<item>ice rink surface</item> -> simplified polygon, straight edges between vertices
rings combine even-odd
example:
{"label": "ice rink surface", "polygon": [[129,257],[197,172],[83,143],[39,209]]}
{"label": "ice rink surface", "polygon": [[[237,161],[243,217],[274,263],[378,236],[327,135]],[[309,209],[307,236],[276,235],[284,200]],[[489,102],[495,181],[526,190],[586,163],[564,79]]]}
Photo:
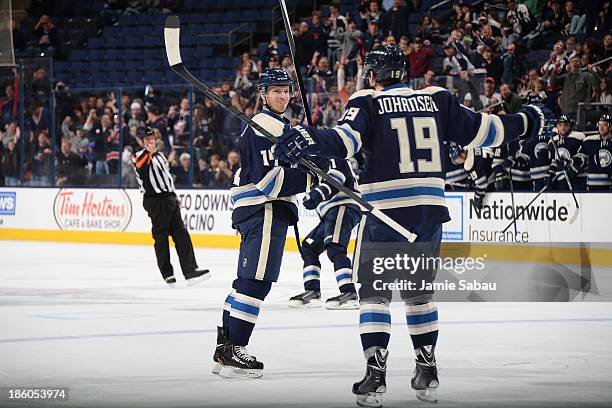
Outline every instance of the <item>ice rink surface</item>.
{"label": "ice rink surface", "polygon": [[[363,377],[365,366],[359,339],[357,311],[298,310],[287,308],[287,299],[301,290],[301,263],[297,253],[286,253],[280,282],[274,286],[262,309],[248,350],[265,363],[264,377],[257,380],[225,380],[211,374],[212,357],[222,305],[235,273],[237,250],[195,249],[201,266],[209,267],[215,276],[200,286],[187,288],[182,279],[175,289],[165,287],[156,268],[153,247],[0,241],[0,386],[66,386],[70,388],[69,403],[50,403],[39,406],[268,407],[354,407],[351,384]],[[440,334],[437,351],[441,385],[438,392],[439,407],[485,407],[502,406],[545,407],[574,406],[579,407],[612,406],[612,303],[444,303],[439,304]],[[384,407],[423,407],[429,404],[417,401],[409,385],[414,366],[413,353],[401,305],[395,303],[392,307],[393,327]],[[330,263],[324,263],[322,287],[324,298],[337,294]],[[173,263],[178,269],[178,261],[173,253]]]}

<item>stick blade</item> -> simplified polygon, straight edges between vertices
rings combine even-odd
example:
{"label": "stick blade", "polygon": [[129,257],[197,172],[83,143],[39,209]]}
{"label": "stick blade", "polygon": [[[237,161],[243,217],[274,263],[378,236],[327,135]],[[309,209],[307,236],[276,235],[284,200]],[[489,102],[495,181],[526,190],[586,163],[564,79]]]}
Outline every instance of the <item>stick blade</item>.
{"label": "stick blade", "polygon": [[166,19],[164,29],[164,35],[165,45],[168,62],[171,67],[182,63],[180,52],[180,22],[178,16],[168,16]]}

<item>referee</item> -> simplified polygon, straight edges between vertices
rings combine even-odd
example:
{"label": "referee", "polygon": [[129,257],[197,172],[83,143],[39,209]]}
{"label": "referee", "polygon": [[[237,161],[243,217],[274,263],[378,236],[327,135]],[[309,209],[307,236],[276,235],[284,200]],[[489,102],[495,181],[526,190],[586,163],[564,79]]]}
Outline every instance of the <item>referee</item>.
{"label": "referee", "polygon": [[158,265],[163,278],[168,285],[173,286],[176,282],[170,258],[169,243],[168,236],[172,237],[175,244],[181,267],[184,276],[190,286],[210,278],[210,270],[198,268],[191,240],[180,214],[180,200],[176,197],[174,184],[167,160],[164,155],[156,150],[154,131],[149,127],[140,127],[137,131],[139,141],[142,140],[142,149],[136,153],[133,159],[140,191],[144,193],[143,205],[152,221],[152,235],[155,242],[154,246]]}

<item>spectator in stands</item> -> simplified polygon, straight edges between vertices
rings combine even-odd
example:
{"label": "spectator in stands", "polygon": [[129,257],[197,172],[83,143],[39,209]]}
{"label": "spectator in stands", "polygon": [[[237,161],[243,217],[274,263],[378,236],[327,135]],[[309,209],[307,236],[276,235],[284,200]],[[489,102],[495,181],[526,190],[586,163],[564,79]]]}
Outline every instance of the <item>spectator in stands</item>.
{"label": "spectator in stands", "polygon": [[18,141],[20,137],[21,132],[16,122],[12,121],[4,126],[4,131],[0,132],[1,139],[2,143],[2,148],[6,149],[8,146],[10,140],[14,140]]}
{"label": "spectator in stands", "polygon": [[376,44],[380,44],[383,40],[383,36],[380,32],[378,23],[375,19],[368,24],[368,28],[367,32],[363,36],[363,51],[362,56],[369,52]]}
{"label": "spectator in stands", "polygon": [[[361,55],[357,55],[356,59],[357,71],[354,77],[356,80],[346,80],[347,77],[345,73],[345,66],[348,60],[346,59],[340,61],[337,71],[337,76],[338,94],[343,105],[345,105],[352,94],[357,90],[362,89],[362,67],[363,69]],[[356,84],[359,83],[359,86]]]}
{"label": "spectator in stands", "polygon": [[494,53],[493,48],[486,46],[482,48],[482,53],[480,54],[480,58],[476,58],[474,64],[475,68],[484,68],[486,71],[486,75],[494,79],[496,83],[500,82],[502,77],[503,69],[502,64],[499,58]]}
{"label": "spectator in stands", "polygon": [[218,154],[211,156],[210,165],[211,169],[214,173],[214,175],[210,185],[210,187],[215,188],[226,188],[230,187],[233,180],[233,176],[231,171],[226,160],[221,160]]}
{"label": "spectator in stands", "polygon": [[[259,75],[255,72],[253,72],[250,64],[248,64],[243,66],[241,72],[236,77],[234,84],[234,88],[240,97],[242,105],[249,104],[254,104],[256,95],[256,84],[258,80]],[[275,55],[273,58],[277,58]]]}
{"label": "spectator in stands", "polygon": [[15,116],[16,106],[14,95],[14,85],[7,85],[5,88],[5,94],[0,100],[0,126],[3,126],[13,120]]}
{"label": "spectator in stands", "polygon": [[17,148],[17,139],[13,138],[8,141],[7,146],[2,151],[1,167],[2,171],[1,171],[4,178],[4,186],[9,187],[21,186],[20,178],[20,165],[19,152]]}
{"label": "spectator in stands", "polygon": [[344,68],[347,76],[352,77],[356,74],[357,68],[356,60],[359,50],[359,43],[361,39],[361,32],[356,29],[356,25],[354,21],[350,20],[345,30],[332,29],[329,36],[340,41],[340,45],[337,50],[337,54],[335,60],[339,62]]}
{"label": "spectator in stands", "polygon": [[214,176],[210,169],[208,167],[208,163],[203,159],[198,159],[198,169],[196,173],[195,171],[193,182],[193,187],[200,188],[208,188],[210,185]]}
{"label": "spectator in stands", "polygon": [[38,67],[34,72],[32,77],[32,81],[30,87],[30,97],[34,98],[41,102],[42,104],[46,105],[49,99],[50,94],[51,90],[51,83],[47,71],[42,67]]}
{"label": "spectator in stands", "polygon": [[[272,37],[262,55],[259,55],[263,61],[264,65],[268,65],[269,59],[273,56],[279,59],[279,54],[278,37]],[[245,65],[250,65],[252,73],[255,69],[252,59],[249,63],[245,64],[240,64],[237,71],[237,76],[244,72]],[[245,54],[250,58],[250,54],[246,53],[242,53]]]}
{"label": "spectator in stands", "polygon": [[136,127],[136,128],[145,126],[145,124],[141,105],[135,101],[131,103],[129,113],[129,119],[127,122],[129,127]]}
{"label": "spectator in stands", "polygon": [[183,98],[180,103],[179,109],[175,106],[171,107],[172,113],[172,118],[170,112],[167,119],[169,127],[173,130],[174,137],[173,144],[181,146],[187,146],[189,142],[190,126],[190,115],[189,102],[187,98]]}
{"label": "spectator in stands", "polygon": [[47,14],[40,16],[38,23],[34,26],[34,32],[37,38],[37,43],[36,56],[42,56],[53,57],[56,55],[59,44],[59,38],[56,26],[53,23]]}
{"label": "spectator in stands", "polygon": [[502,84],[500,87],[500,92],[502,99],[500,99],[504,102],[502,106],[502,111],[507,114],[512,114],[518,112],[522,106],[522,101],[520,97],[512,92],[511,87],[507,84]]}
{"label": "spectator in stands", "polygon": [[459,0],[453,4],[453,11],[451,16],[451,20],[456,23],[460,22],[465,23],[469,23],[473,21],[473,18],[470,11],[470,5],[464,0]]}
{"label": "spectator in stands", "polygon": [[579,102],[588,102],[592,100],[593,92],[594,87],[599,83],[592,73],[587,71],[581,71],[582,68],[579,56],[574,56],[570,61],[568,71],[566,75],[562,77],[557,75],[555,71],[551,71],[550,81],[552,85],[561,87],[563,91],[563,101],[561,105],[562,111],[575,121]]}
{"label": "spectator in stands", "polygon": [[309,31],[312,32],[312,36],[314,43],[314,48],[322,55],[327,55],[327,31],[321,20],[321,16],[319,12],[315,11],[312,16],[309,26]]}
{"label": "spectator in stands", "polygon": [[545,104],[547,99],[547,95],[545,91],[545,83],[543,79],[537,76],[537,80],[529,81],[529,85],[528,89],[523,92],[521,96],[525,104],[533,104],[540,103]]}
{"label": "spectator in stands", "polygon": [[48,136],[46,131],[42,131],[37,135],[37,139],[33,147],[31,163],[32,178],[30,184],[32,186],[51,186],[51,181],[50,177],[51,169],[51,149]]}
{"label": "spectator in stands", "polygon": [[322,106],[317,93],[311,93],[310,96],[311,110],[311,114],[312,122],[313,126],[323,126],[323,111]]}
{"label": "spectator in stands", "polygon": [[504,26],[501,30],[502,34],[502,38],[500,44],[502,51],[507,52],[508,49],[511,44],[515,45],[518,39],[518,37],[510,26]]}
{"label": "spectator in stands", "polygon": [[344,112],[343,106],[341,101],[339,97],[334,96],[329,98],[326,106],[323,112],[323,119],[322,117],[323,126],[330,128],[336,125],[336,124]]}
{"label": "spectator in stands", "polygon": [[32,112],[31,116],[27,120],[28,124],[28,128],[35,134],[37,134],[41,131],[50,129],[51,122],[50,121],[50,116],[48,110],[44,108],[42,104],[38,101],[34,101],[32,107]]}
{"label": "spectator in stands", "polygon": [[602,79],[601,79],[599,88],[598,93],[597,102],[612,105],[612,77],[608,76]]}
{"label": "spectator in stands", "polygon": [[61,187],[70,186],[80,186],[85,184],[87,161],[72,150],[72,142],[68,139],[64,138],[61,142],[61,147],[56,159],[56,185]]}
{"label": "spectator in stands", "polygon": [[189,176],[191,165],[191,157],[189,153],[185,152],[180,155],[178,166],[175,160],[170,162],[172,166],[171,171],[174,177],[175,185],[178,187],[189,187]]}
{"label": "spectator in stands", "polygon": [[348,20],[346,16],[341,15],[339,11],[338,6],[331,4],[329,8],[330,15],[327,20],[327,27],[328,31],[335,31],[340,32],[344,30],[348,27]]}
{"label": "spectator in stands", "polygon": [[545,31],[554,32],[560,32],[563,28],[563,15],[560,0],[550,0],[544,8],[542,17],[544,21],[542,25]]}
{"label": "spectator in stands", "polygon": [[414,51],[408,55],[409,66],[410,70],[409,76],[410,82],[410,86],[414,89],[418,89],[418,84],[427,70],[431,69],[431,63],[436,54],[428,47],[424,47],[421,39],[417,37],[414,41]]}
{"label": "spectator in stands", "polygon": [[432,86],[436,86],[435,79],[435,74],[433,70],[428,70],[424,75],[423,80],[420,85],[419,89],[427,88],[428,87]]}
{"label": "spectator in stands", "polygon": [[431,24],[429,17],[427,15],[423,15],[419,18],[419,22],[418,24],[415,32],[415,36],[420,38],[425,41],[426,40],[430,40],[430,31],[432,27]]}
{"label": "spectator in stands", "polygon": [[431,24],[429,32],[429,39],[432,44],[441,44],[445,41],[449,34],[449,33],[445,25],[442,25],[439,17],[433,17],[431,20]]}
{"label": "spectator in stands", "polygon": [[518,82],[524,71],[522,64],[516,54],[516,46],[514,43],[510,43],[505,53],[501,58],[502,66],[502,72],[501,82],[509,84],[512,89],[517,89]]}
{"label": "spectator in stands", "polygon": [[122,173],[122,177],[121,186],[125,188],[134,188],[138,187],[138,183],[136,175],[134,162],[133,157],[134,148],[131,146],[125,146],[122,155],[122,167],[121,165]]}
{"label": "spectator in stands", "polygon": [[502,98],[499,93],[495,92],[495,81],[492,77],[487,77],[484,81],[483,86],[484,92],[480,96],[480,100],[483,106],[484,107],[494,104],[490,103],[491,99],[495,99],[498,103]]}
{"label": "spectator in stands", "polygon": [[334,73],[329,68],[329,62],[327,56],[319,56],[318,50],[314,52],[311,63],[307,72],[307,77],[312,77],[314,81],[314,92],[321,93],[326,93],[330,88],[330,84],[334,77]]}
{"label": "spectator in stands", "polygon": [[562,22],[564,29],[562,33],[571,35],[580,34],[586,33],[586,14],[581,14],[578,9],[578,7],[573,1],[569,0],[565,3]]}
{"label": "spectator in stands", "polygon": [[295,63],[304,75],[316,49],[312,32],[310,31],[308,23],[302,22],[299,26],[299,31],[294,33],[294,37],[296,49],[301,51],[297,53]]}
{"label": "spectator in stands", "polygon": [[26,37],[23,33],[19,27],[17,22],[11,18],[9,25],[11,32],[12,32],[13,46],[15,50],[21,50],[25,49],[27,42]]}
{"label": "spectator in stands", "polygon": [[385,13],[385,10],[381,8],[378,1],[376,0],[370,0],[369,3],[369,10],[367,18],[368,24],[372,21],[376,21],[380,25],[381,21],[384,17]]}
{"label": "spectator in stands", "polygon": [[89,132],[90,136],[94,143],[95,175],[109,175],[109,169],[106,160],[106,154],[108,151],[108,139],[112,131],[111,127],[112,123],[109,115],[105,114],[98,121],[95,109],[91,109],[89,115],[85,124],[84,129]]}
{"label": "spectator in stands", "polygon": [[380,24],[382,33],[384,35],[392,35],[396,38],[401,38],[402,36],[406,36],[410,35],[408,27],[409,16],[411,9],[411,3],[409,0],[407,6],[403,0],[393,0],[392,6],[381,18]]}
{"label": "spectator in stands", "polygon": [[171,146],[167,129],[167,122],[160,114],[159,106],[153,105],[148,108],[147,115],[147,119],[146,125],[150,127],[155,130],[156,129],[158,130],[161,136],[162,142],[164,143],[165,149],[170,149]]}
{"label": "spectator in stands", "polygon": [[446,75],[451,75],[455,76],[459,74],[460,71],[465,70],[472,72],[474,69],[474,67],[470,61],[462,54],[456,55],[456,51],[450,44],[445,44],[443,47],[445,57],[443,61],[443,73]]}
{"label": "spectator in stands", "polygon": [[232,173],[232,180],[236,173],[240,167],[240,157],[239,153],[235,150],[231,150],[228,154],[227,158],[228,166],[229,169]]}

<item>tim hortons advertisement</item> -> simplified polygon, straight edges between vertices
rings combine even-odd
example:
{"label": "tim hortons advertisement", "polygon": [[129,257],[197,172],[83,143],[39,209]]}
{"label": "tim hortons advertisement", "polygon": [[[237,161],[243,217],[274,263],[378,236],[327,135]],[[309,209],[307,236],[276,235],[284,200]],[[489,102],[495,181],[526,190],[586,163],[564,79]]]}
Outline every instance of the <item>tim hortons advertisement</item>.
{"label": "tim hortons advertisement", "polygon": [[127,193],[123,190],[98,190],[76,189],[60,189],[57,193],[53,205],[53,211],[58,227],[63,230],[122,231],[126,230],[132,218],[132,203]]}

